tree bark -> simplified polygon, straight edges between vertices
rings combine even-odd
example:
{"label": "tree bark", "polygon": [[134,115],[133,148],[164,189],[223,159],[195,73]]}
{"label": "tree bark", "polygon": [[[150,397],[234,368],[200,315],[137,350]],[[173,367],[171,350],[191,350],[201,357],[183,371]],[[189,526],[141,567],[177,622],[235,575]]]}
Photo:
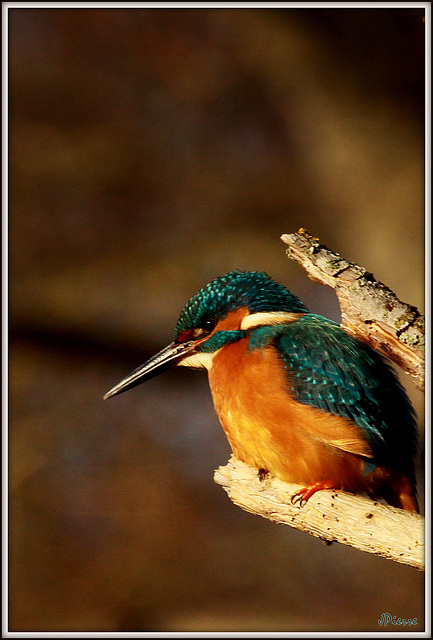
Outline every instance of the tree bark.
{"label": "tree bark", "polygon": [[260,481],[257,471],[232,456],[226,466],[221,466],[215,471],[214,480],[225,489],[233,503],[251,513],[300,530],[320,538],[328,543],[339,542],[363,551],[375,554],[394,561],[412,566],[419,570],[424,569],[424,519],[421,515],[408,512],[376,502],[366,497],[333,490],[320,491],[313,495],[303,507],[292,505],[291,497],[301,486],[287,483],[269,476]]}
{"label": "tree bark", "polygon": [[288,245],[287,255],[301,264],[305,269],[310,279],[334,288],[340,304],[342,319],[341,326],[348,332],[367,343],[399,366],[410,375],[418,388],[424,390],[424,367],[425,321],[423,316],[417,308],[399,300],[395,294],[364,268],[349,262],[320,243],[304,229],[300,229],[297,233],[285,234],[280,238]]}

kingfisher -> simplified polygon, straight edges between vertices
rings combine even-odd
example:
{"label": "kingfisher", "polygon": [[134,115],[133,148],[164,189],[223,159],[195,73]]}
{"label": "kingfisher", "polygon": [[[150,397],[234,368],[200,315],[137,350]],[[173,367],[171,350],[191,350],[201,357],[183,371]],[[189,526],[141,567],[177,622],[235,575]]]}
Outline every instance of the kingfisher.
{"label": "kingfisher", "polygon": [[297,296],[264,272],[235,270],[210,282],[189,300],[179,316],[171,343],[136,369],[105,394],[104,399],[112,397],[148,380],[174,365],[207,369],[214,407],[235,457],[257,470],[260,480],[268,475],[302,486],[291,498],[302,507],[316,491],[328,489],[360,493],[398,508],[418,513],[414,461],[417,445],[417,429],[414,410],[389,361],[365,343],[348,334],[338,323],[310,312]]}

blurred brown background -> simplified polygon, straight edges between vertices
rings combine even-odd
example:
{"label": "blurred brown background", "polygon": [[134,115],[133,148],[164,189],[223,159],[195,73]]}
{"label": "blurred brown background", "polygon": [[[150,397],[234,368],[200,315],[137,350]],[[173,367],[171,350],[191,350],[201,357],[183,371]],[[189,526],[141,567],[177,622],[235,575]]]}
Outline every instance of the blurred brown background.
{"label": "blurred brown background", "polygon": [[[9,629],[22,631],[376,631],[381,612],[419,620],[415,632],[424,628],[423,575],[416,570],[335,544],[327,548],[317,539],[246,513],[235,507],[213,480],[213,470],[228,460],[229,448],[213,410],[205,374],[179,368],[105,403],[101,396],[133,368],[171,340],[176,319],[186,300],[211,279],[234,268],[265,270],[299,295],[312,311],[339,320],[334,292],[311,282],[299,266],[287,260],[280,235],[304,227],[341,255],[364,266],[405,301],[424,309],[424,9],[201,9],[67,9],[9,8],[9,329],[9,491]],[[419,414],[423,432],[423,396],[403,377]],[[420,491],[422,495],[423,465],[419,464]]]}

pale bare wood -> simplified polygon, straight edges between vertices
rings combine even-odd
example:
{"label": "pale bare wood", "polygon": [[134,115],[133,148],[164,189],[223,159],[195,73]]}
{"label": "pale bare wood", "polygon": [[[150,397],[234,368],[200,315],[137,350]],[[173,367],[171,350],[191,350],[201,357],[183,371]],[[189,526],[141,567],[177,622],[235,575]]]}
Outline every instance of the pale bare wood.
{"label": "pale bare wood", "polygon": [[285,234],[280,238],[288,245],[287,255],[301,264],[311,279],[334,288],[339,301],[342,317],[341,326],[349,333],[364,341],[398,365],[411,376],[418,388],[424,389],[424,366],[425,320],[417,308],[399,300],[395,294],[364,268],[348,261],[326,247],[304,229],[300,229],[297,233]]}
{"label": "pale bare wood", "polygon": [[322,490],[313,495],[303,507],[292,505],[291,497],[301,486],[284,482],[276,478],[266,476],[264,480],[260,480],[257,471],[232,456],[226,466],[221,466],[215,471],[214,480],[225,489],[232,501],[241,508],[253,514],[262,516],[276,523],[288,525],[329,542],[339,542],[376,555],[423,570],[424,566],[424,519],[421,515],[408,512],[376,502],[366,497],[333,490]]}

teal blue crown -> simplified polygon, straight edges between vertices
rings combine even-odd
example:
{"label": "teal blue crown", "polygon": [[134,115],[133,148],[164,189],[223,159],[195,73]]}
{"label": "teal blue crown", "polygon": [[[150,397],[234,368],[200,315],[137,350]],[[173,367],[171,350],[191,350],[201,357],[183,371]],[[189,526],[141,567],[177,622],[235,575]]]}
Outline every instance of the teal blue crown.
{"label": "teal blue crown", "polygon": [[175,331],[176,338],[181,332],[201,325],[206,318],[222,319],[231,311],[244,307],[249,309],[250,313],[277,311],[296,313],[308,313],[308,310],[300,300],[286,288],[272,279],[266,273],[235,270],[212,281],[203,288],[189,300],[179,317]]}

